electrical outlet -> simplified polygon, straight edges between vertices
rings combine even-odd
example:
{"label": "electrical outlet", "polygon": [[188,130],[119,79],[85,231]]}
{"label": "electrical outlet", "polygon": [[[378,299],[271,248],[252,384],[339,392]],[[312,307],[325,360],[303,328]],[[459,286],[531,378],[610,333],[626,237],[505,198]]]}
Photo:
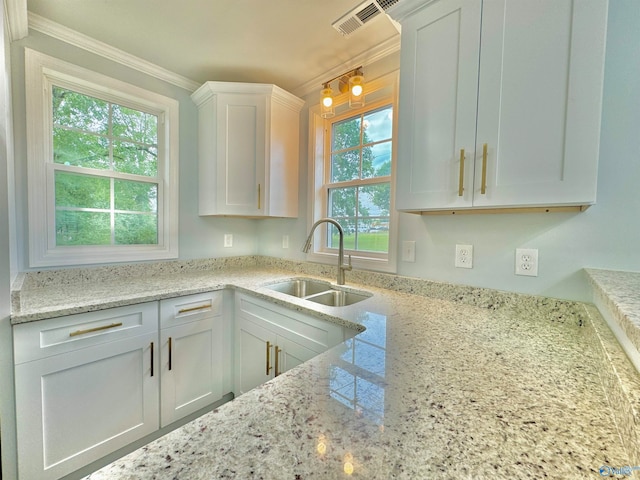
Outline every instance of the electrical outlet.
{"label": "electrical outlet", "polygon": [[516,249],[515,260],[515,275],[532,276],[538,276],[538,249]]}
{"label": "electrical outlet", "polygon": [[289,235],[283,235],[282,240],[282,248],[289,248]]}
{"label": "electrical outlet", "polygon": [[233,243],[233,235],[231,234],[224,234],[224,247],[232,247]]}
{"label": "electrical outlet", "polygon": [[407,262],[415,262],[415,241],[403,241],[402,248],[402,261]]}
{"label": "electrical outlet", "polygon": [[469,268],[469,269],[473,267],[473,245],[456,245],[455,267],[462,268]]}

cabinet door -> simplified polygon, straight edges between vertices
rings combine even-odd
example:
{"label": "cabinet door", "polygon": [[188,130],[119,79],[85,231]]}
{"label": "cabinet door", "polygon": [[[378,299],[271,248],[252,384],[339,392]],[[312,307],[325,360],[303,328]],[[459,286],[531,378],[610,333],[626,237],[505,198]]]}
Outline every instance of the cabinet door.
{"label": "cabinet door", "polygon": [[162,377],[161,392],[161,428],[222,398],[222,350],[222,316],[216,316],[161,330],[161,373]]}
{"label": "cabinet door", "polygon": [[599,139],[607,2],[600,0],[575,1],[571,0],[551,0],[521,1],[494,0],[483,3],[478,106],[476,165],[481,161],[483,144],[487,143],[486,193],[481,195],[482,169],[476,166],[474,206],[552,205],[557,204],[589,204],[595,201]]}
{"label": "cabinet door", "polygon": [[276,335],[265,327],[239,316],[236,320],[236,353],[235,357],[236,381],[236,395],[240,395],[273,378],[274,374]]}
{"label": "cabinet door", "polygon": [[217,196],[218,214],[257,216],[263,214],[264,206],[266,139],[266,117],[267,99],[265,95],[257,94],[235,94],[226,93],[217,95],[217,131],[216,154],[218,166],[217,183]]}
{"label": "cabinet door", "polygon": [[276,339],[277,356],[278,355],[277,362],[276,375],[283,373],[301,364],[317,355],[317,352],[305,346],[294,338],[293,339],[280,336]]}
{"label": "cabinet door", "polygon": [[[402,39],[400,88],[399,149],[397,170],[396,207],[402,210],[410,210],[470,207],[472,202],[473,166],[474,161],[481,5],[478,0],[447,0],[421,10],[403,22]],[[460,149],[465,149],[465,163],[461,166]],[[459,192],[461,167],[463,171],[463,191]]]}
{"label": "cabinet door", "polygon": [[158,351],[151,346],[157,342],[157,332],[82,349],[16,365],[15,369],[19,475],[21,479],[57,479],[128,444],[158,429]]}

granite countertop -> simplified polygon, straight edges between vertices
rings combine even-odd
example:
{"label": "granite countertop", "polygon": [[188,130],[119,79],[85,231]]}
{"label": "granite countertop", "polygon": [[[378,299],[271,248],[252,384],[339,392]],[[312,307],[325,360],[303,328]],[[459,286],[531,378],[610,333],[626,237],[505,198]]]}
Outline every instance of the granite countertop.
{"label": "granite countertop", "polygon": [[319,306],[264,288],[265,283],[304,274],[324,278],[336,270],[266,261],[251,265],[234,265],[142,278],[85,284],[70,281],[63,300],[53,289],[30,278],[14,294],[14,323],[100,308],[96,295],[102,294],[103,305],[112,306],[222,288],[235,288],[329,320],[367,328],[357,336],[137,450],[90,475],[87,479],[164,479],[261,478],[265,479],[402,478],[597,478],[617,471],[622,479],[640,464],[637,445],[637,410],[640,379],[594,305],[462,288],[391,276],[357,273],[347,274],[347,286],[373,292],[373,297],[353,306],[337,308]]}

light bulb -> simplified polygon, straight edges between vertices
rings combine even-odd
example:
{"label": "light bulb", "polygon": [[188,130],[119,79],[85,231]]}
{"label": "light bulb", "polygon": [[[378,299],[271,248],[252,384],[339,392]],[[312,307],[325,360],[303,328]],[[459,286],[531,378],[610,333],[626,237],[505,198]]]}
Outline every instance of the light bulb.
{"label": "light bulb", "polygon": [[349,78],[349,84],[350,88],[349,93],[349,106],[352,108],[357,108],[365,106],[365,99],[363,87],[364,87],[364,77],[361,75],[355,75]]}
{"label": "light bulb", "polygon": [[321,110],[321,116],[324,118],[329,118],[334,116],[335,114],[333,106],[333,96],[332,98],[333,90],[326,83],[321,91],[321,100],[320,104]]}

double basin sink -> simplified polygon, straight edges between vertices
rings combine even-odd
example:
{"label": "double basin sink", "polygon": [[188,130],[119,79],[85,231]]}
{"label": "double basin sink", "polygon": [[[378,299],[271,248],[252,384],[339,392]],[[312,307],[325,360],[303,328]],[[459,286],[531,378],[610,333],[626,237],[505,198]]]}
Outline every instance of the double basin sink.
{"label": "double basin sink", "polygon": [[324,281],[312,279],[293,279],[282,282],[264,286],[267,288],[282,293],[327,306],[340,307],[355,304],[372,296],[369,292],[356,292],[338,287]]}

